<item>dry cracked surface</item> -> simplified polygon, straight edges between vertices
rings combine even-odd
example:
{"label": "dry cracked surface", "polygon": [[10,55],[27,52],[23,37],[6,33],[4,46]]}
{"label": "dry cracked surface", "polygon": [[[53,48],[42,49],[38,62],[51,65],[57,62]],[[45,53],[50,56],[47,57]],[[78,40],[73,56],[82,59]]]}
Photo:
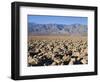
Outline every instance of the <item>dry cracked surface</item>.
{"label": "dry cracked surface", "polygon": [[84,64],[88,64],[88,48],[87,41],[81,40],[73,40],[69,39],[67,40],[30,40],[28,43],[28,60],[27,58],[28,65],[29,67],[34,66],[47,66],[62,65],[75,65]]}

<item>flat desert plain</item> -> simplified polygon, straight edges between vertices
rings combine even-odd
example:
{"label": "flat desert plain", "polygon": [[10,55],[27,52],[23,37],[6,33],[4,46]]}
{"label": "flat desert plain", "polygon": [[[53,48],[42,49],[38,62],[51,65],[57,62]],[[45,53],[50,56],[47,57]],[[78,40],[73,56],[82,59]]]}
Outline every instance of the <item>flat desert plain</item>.
{"label": "flat desert plain", "polygon": [[85,36],[71,36],[59,35],[61,36],[57,35],[51,35],[45,36],[47,35],[31,36],[33,35],[29,36],[28,37],[28,60],[27,62],[29,67],[32,66],[47,66],[62,65],[77,65],[88,64],[88,48],[87,37]]}

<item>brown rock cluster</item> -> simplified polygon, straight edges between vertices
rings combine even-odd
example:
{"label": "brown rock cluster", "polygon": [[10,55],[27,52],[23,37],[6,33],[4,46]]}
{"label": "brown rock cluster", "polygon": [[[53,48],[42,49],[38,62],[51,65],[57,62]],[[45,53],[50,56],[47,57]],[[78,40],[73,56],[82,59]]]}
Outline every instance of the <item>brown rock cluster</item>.
{"label": "brown rock cluster", "polygon": [[87,45],[88,47],[87,42],[88,41],[76,40],[77,41],[69,40],[62,40],[64,41],[60,40],[31,40],[33,41],[29,41],[28,44],[28,66],[43,66],[58,65],[67,65],[82,64],[87,64],[88,62],[88,54],[87,51],[88,53]]}

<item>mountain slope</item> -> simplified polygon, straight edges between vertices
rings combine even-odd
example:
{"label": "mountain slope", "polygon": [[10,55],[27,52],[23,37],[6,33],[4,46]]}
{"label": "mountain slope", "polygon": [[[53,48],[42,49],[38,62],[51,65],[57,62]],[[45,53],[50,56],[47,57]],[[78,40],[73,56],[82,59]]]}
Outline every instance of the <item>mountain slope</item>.
{"label": "mountain slope", "polygon": [[87,35],[87,30],[88,32],[87,25],[77,24],[66,25],[64,24],[40,24],[32,23],[28,23],[28,34],[31,35],[83,35],[81,36],[86,35]]}

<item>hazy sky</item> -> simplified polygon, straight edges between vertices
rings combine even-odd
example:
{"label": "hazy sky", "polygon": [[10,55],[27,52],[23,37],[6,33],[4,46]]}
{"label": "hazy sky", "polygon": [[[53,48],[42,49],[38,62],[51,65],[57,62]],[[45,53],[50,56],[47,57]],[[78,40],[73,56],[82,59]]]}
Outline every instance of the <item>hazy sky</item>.
{"label": "hazy sky", "polygon": [[33,22],[31,23],[45,24],[50,24],[51,23],[56,24],[54,23],[59,24],[64,24],[68,25],[73,24],[82,24],[87,25],[88,23],[88,18],[86,17],[78,17],[64,16],[52,16],[38,15],[28,15],[28,21],[29,23]]}

